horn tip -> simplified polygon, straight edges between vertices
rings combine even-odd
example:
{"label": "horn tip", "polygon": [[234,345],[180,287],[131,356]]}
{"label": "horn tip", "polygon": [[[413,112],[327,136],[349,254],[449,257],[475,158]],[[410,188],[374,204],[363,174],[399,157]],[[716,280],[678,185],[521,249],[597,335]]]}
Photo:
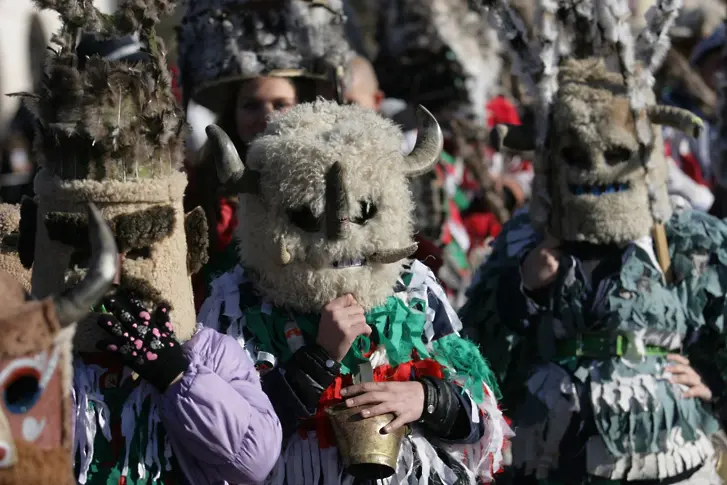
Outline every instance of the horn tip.
{"label": "horn tip", "polygon": [[490,132],[490,143],[496,151],[502,151],[504,141],[508,132],[508,126],[503,124],[496,124]]}
{"label": "horn tip", "polygon": [[218,136],[220,131],[222,131],[220,127],[218,125],[214,124],[210,124],[206,126],[205,131],[208,136],[208,137],[217,136]]}
{"label": "horn tip", "polygon": [[119,268],[118,251],[114,237],[109,227],[104,220],[101,212],[94,203],[89,202],[87,206],[89,225],[98,231],[99,239],[97,243],[101,252],[100,257],[99,271],[105,280],[112,281],[116,278]]}

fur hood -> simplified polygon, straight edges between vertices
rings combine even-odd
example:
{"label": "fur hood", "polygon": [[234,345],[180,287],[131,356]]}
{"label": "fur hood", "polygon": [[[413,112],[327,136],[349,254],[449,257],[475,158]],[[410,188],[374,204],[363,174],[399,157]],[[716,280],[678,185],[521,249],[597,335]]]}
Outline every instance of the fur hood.
{"label": "fur hood", "polygon": [[197,0],[189,3],[178,31],[179,66],[186,105],[191,98],[215,112],[219,111],[221,99],[213,92],[219,90],[220,85],[264,75],[274,75],[290,77],[305,77],[334,81],[337,68],[347,67],[354,54],[346,40],[342,0],[313,1],[309,0]]}

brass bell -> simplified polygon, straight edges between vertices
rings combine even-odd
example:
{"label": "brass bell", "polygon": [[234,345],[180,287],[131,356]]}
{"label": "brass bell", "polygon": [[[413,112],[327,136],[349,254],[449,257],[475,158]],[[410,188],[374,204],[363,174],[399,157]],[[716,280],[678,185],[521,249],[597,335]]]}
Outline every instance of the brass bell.
{"label": "brass bell", "polygon": [[349,408],[343,403],[327,409],[338,447],[346,473],[362,481],[368,481],[386,479],[395,473],[400,449],[407,427],[402,427],[390,434],[383,434],[382,429],[396,418],[392,413],[368,418],[361,417],[361,411],[370,405]]}
{"label": "brass bell", "polygon": [[[369,481],[386,479],[395,473],[402,441],[407,431],[407,427],[402,427],[392,433],[384,434],[381,430],[396,418],[392,413],[363,419],[361,412],[370,405],[348,408],[344,402],[331,407],[326,410],[330,420],[346,473],[361,481]],[[359,373],[354,376],[354,383],[365,382],[373,382],[373,369],[370,362],[366,362],[359,365]]]}

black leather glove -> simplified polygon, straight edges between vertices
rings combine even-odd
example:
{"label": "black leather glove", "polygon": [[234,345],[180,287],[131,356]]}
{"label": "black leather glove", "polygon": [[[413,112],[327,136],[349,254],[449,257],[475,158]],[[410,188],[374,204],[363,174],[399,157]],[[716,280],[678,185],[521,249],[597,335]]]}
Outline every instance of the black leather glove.
{"label": "black leather glove", "polygon": [[[469,426],[469,421],[464,408],[455,393],[454,389],[449,383],[435,377],[423,377],[417,380],[424,386],[425,398],[424,409],[419,422],[425,426],[438,437],[447,439],[462,434],[466,436]],[[463,425],[458,425],[459,418],[464,414],[465,420]]]}
{"label": "black leather glove", "polygon": [[100,350],[118,353],[127,365],[144,379],[156,387],[160,392],[164,392],[175,379],[187,369],[189,362],[183,352],[182,346],[176,339],[169,317],[169,306],[163,303],[151,314],[135,296],[119,294],[104,299],[103,305],[110,314],[102,314],[97,321],[98,325],[112,336],[112,339],[100,341],[97,346]]}
{"label": "black leather glove", "polygon": [[340,364],[334,361],[324,349],[316,344],[302,346],[283,367],[286,379],[300,400],[308,409],[315,409],[322,393],[331,385],[340,372]]}

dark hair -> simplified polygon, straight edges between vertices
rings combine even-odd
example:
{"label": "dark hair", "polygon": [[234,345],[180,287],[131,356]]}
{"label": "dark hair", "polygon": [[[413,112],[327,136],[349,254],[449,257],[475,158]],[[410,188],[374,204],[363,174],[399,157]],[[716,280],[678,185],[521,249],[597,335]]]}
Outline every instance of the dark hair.
{"label": "dark hair", "polygon": [[[224,103],[224,109],[220,115],[218,124],[228,134],[235,145],[241,158],[243,158],[246,150],[245,144],[239,136],[236,124],[237,100],[240,91],[239,87],[243,81],[235,83],[231,83],[225,87],[226,91],[224,95],[228,102]],[[308,78],[289,78],[295,89],[297,101],[299,103],[312,102],[320,95],[323,88],[322,81]]]}

